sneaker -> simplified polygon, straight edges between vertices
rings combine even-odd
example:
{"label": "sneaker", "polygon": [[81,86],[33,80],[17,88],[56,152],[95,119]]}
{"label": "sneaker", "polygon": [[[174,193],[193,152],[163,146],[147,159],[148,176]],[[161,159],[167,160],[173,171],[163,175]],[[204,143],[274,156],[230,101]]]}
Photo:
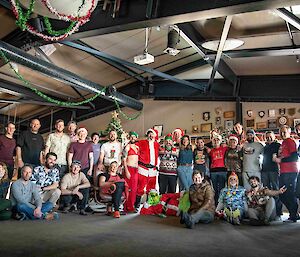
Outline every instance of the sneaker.
{"label": "sneaker", "polygon": [[79,211],[79,215],[81,215],[86,216],[87,214],[84,209],[82,209]]}
{"label": "sneaker", "polygon": [[45,213],[44,218],[43,216],[44,219],[49,221],[50,220],[58,220],[59,218],[59,216],[57,212],[52,212],[50,213]]}
{"label": "sneaker", "polygon": [[89,206],[88,206],[85,208],[85,212],[89,212],[90,213],[95,211]]}
{"label": "sneaker", "polygon": [[186,218],[185,223],[186,227],[190,229],[193,229],[195,225],[190,216]]}
{"label": "sneaker", "polygon": [[77,210],[76,204],[72,204],[70,207],[69,212],[73,212],[73,211]]}
{"label": "sneaker", "polygon": [[19,221],[27,220],[26,219],[26,214],[22,212],[20,213],[16,213],[13,215],[13,219],[15,219]]}
{"label": "sneaker", "polygon": [[232,224],[235,225],[240,225],[240,219],[238,218],[233,218],[233,220]]}
{"label": "sneaker", "polygon": [[276,216],[274,220],[275,221],[282,221],[281,216]]}
{"label": "sneaker", "polygon": [[115,211],[113,215],[114,218],[120,218],[120,212],[119,211]]}
{"label": "sneaker", "polygon": [[64,213],[68,213],[70,211],[71,207],[72,206],[67,206],[63,207],[61,212]]}

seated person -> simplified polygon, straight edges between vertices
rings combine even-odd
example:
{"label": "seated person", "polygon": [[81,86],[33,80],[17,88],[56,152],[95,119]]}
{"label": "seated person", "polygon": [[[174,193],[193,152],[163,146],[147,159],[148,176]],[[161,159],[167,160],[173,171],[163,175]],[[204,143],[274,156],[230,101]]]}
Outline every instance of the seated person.
{"label": "seated person", "polygon": [[192,184],[189,190],[190,206],[188,212],[181,213],[181,224],[185,223],[187,228],[193,228],[195,224],[199,222],[202,223],[210,223],[214,220],[215,206],[214,195],[214,191],[211,185],[208,180],[204,178],[204,174],[199,170],[194,171],[192,176],[194,184]]}
{"label": "seated person", "polygon": [[226,187],[221,190],[216,211],[217,216],[226,218],[228,222],[234,225],[240,225],[240,222],[245,213],[247,209],[247,205],[245,193],[245,189],[239,185],[239,179],[236,173],[232,172],[228,178],[228,182]]}
{"label": "seated person", "polygon": [[85,211],[89,196],[89,189],[91,185],[85,174],[81,170],[81,165],[80,161],[73,160],[70,172],[64,175],[61,182],[61,207],[63,212],[66,213],[74,210],[71,208],[74,203],[79,210],[79,215],[88,215]]}
{"label": "seated person", "polygon": [[48,213],[52,211],[53,205],[50,201],[43,203],[37,187],[34,183],[30,181],[32,174],[32,170],[33,170],[31,165],[25,164],[21,170],[21,178],[12,184],[11,191],[11,199],[13,207],[13,212],[17,213],[21,216],[20,220],[29,219],[33,220],[38,219],[45,219],[49,220],[58,218],[58,214],[54,212]]}
{"label": "seated person", "polygon": [[41,196],[43,202],[47,202],[48,201],[54,205],[52,206],[55,206],[59,198],[61,193],[60,189],[58,189],[59,181],[59,170],[55,167],[57,156],[54,152],[50,152],[46,154],[46,158],[45,165],[42,165],[35,167],[32,175],[31,180],[34,184],[36,184]]}
{"label": "seated person", "polygon": [[276,215],[275,201],[273,196],[278,196],[279,194],[283,194],[286,190],[285,185],[278,190],[271,190],[266,187],[262,187],[260,183],[260,179],[254,175],[249,178],[249,182],[251,189],[246,192],[248,207],[248,215],[250,219],[250,225],[269,225],[269,222],[275,219]]}
{"label": "seated person", "polygon": [[12,214],[11,209],[11,201],[6,199],[6,197],[9,187],[10,182],[8,176],[8,172],[6,164],[2,162],[0,162],[0,220],[6,220],[10,219]]}
{"label": "seated person", "polygon": [[[127,192],[127,196],[128,194],[127,184],[124,179],[120,178],[120,177],[117,173],[119,165],[116,161],[114,161],[109,165],[108,172],[101,173],[99,176],[99,185],[101,189],[101,193],[104,194],[108,194],[112,196],[112,201],[114,209],[114,218],[120,218],[120,214],[119,209],[121,204],[121,200],[123,193],[123,192]],[[112,211],[112,207],[111,205],[107,205],[107,215],[111,215]]]}

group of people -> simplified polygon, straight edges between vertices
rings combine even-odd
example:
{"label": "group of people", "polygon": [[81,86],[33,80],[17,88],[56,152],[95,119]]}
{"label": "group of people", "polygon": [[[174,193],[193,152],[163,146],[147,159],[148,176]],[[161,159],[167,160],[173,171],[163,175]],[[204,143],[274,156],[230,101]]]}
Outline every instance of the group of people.
{"label": "group of people", "polygon": [[[117,132],[113,130],[109,132],[107,142],[100,144],[100,134],[94,132],[87,141],[88,132],[85,127],[77,127],[76,122],[70,121],[64,134],[65,125],[62,119],[55,121],[55,132],[48,135],[45,143],[39,132],[41,125],[39,119],[33,119],[30,124],[30,130],[21,132],[16,142],[13,136],[16,124],[7,123],[5,135],[0,135],[0,219],[15,218],[20,220],[27,219],[56,219],[59,215],[53,210],[56,204],[61,212],[67,213],[77,209],[81,215],[87,215],[89,198],[92,186],[100,188],[100,197],[110,196],[106,214],[120,219],[120,207],[123,203],[124,213],[139,212],[142,196],[157,188],[157,181],[160,195],[175,194],[177,189],[188,192],[190,204],[188,211],[181,211],[181,222],[191,229],[197,222],[210,223],[216,217],[223,218],[233,224],[239,224],[243,218],[250,218],[250,224],[256,225],[269,224],[270,220],[279,219],[282,214],[282,202],[290,213],[289,221],[296,222],[299,217],[296,189],[298,170],[297,163],[298,159],[297,144],[291,137],[291,129],[286,126],[280,127],[281,144],[277,141],[273,132],[269,131],[265,133],[265,145],[257,138],[254,129],[244,130],[240,123],[235,124],[233,133],[225,139],[216,129],[210,133],[210,142],[205,142],[204,138],[198,137],[193,146],[188,135],[180,128],[165,136],[163,142],[159,142],[158,133],[155,129],[151,128],[146,131],[146,139],[138,140],[138,134],[132,130],[128,135],[128,141],[124,148],[119,140]],[[10,180],[18,174],[19,179],[11,185]],[[10,198],[6,197],[10,187]]]}

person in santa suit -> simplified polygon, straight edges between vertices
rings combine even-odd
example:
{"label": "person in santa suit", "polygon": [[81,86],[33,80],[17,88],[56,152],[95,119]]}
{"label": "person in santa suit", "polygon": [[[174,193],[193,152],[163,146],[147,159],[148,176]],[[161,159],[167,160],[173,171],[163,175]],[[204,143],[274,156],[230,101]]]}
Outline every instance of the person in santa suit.
{"label": "person in santa suit", "polygon": [[174,140],[174,145],[175,147],[179,147],[180,143],[181,143],[181,139],[184,135],[185,134],[183,129],[179,128],[177,128],[172,132],[173,142]]}
{"label": "person in santa suit", "polygon": [[135,208],[138,209],[140,205],[141,198],[144,193],[145,187],[147,195],[151,189],[155,189],[156,183],[156,178],[158,173],[157,168],[158,164],[159,148],[159,143],[157,142],[158,134],[157,130],[150,128],[152,129],[148,129],[146,133],[147,139],[138,141],[136,144],[139,148],[138,172],[138,184],[136,200],[135,204]]}

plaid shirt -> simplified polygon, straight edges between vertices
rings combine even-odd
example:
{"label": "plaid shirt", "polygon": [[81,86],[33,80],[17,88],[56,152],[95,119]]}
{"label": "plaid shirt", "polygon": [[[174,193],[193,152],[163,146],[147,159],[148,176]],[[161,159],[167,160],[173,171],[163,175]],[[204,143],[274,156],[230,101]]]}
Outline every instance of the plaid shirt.
{"label": "plaid shirt", "polygon": [[56,168],[55,167],[49,170],[47,174],[44,166],[38,166],[34,168],[34,171],[31,178],[31,181],[42,188],[45,187],[52,185],[55,182],[59,182],[59,170]]}

